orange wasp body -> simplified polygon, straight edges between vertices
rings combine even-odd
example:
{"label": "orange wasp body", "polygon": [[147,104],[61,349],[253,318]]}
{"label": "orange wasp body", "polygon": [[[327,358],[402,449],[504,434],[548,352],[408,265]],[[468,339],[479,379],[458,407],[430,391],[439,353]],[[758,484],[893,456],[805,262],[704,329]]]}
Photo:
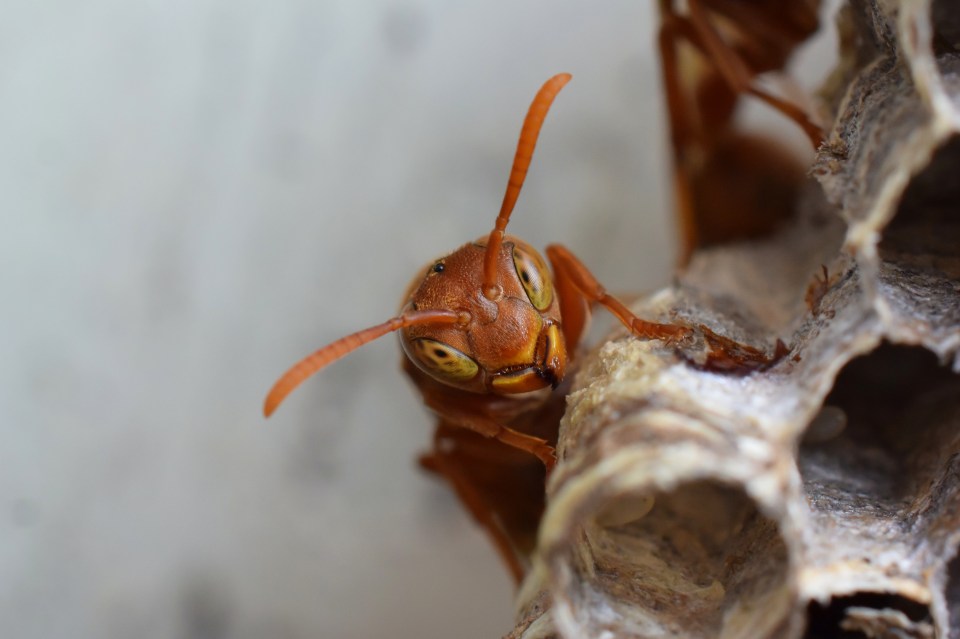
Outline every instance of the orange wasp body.
{"label": "orange wasp body", "polygon": [[406,357],[403,368],[414,381],[425,403],[439,418],[432,451],[421,459],[422,466],[447,478],[471,513],[487,530],[517,581],[522,577],[527,554],[531,550],[543,504],[544,476],[555,464],[554,447],[564,396],[550,391],[561,384],[588,319],[590,304],[604,305],[637,337],[675,342],[693,333],[689,327],[643,321],[605,291],[578,259],[563,246],[553,245],[545,250],[553,268],[553,279],[543,258],[528,244],[504,233],[524,180],[540,129],[553,98],[571,77],[561,73],[546,82],[533,100],[523,126],[501,211],[491,233],[432,263],[415,278],[396,318],[337,340],[296,364],[277,382],[267,397],[263,411],[268,417],[293,389],[320,369],[366,343],[397,330]]}
{"label": "orange wasp body", "polygon": [[741,95],[751,95],[784,114],[802,129],[816,149],[822,141],[823,133],[802,107],[757,85],[756,75],[782,70],[794,49],[817,30],[820,0],[782,2],[775,0],[686,0],[685,12],[679,9],[677,0],[659,0],[661,23],[659,45],[665,94],[670,118],[677,214],[681,237],[681,264],[685,264],[697,247],[760,236],[773,230],[791,213],[806,168],[786,150],[768,138],[738,130],[734,117]]}
{"label": "orange wasp body", "polygon": [[[403,367],[438,420],[431,451],[420,459],[421,466],[446,478],[475,519],[485,528],[517,581],[523,577],[544,504],[544,479],[555,464],[554,448],[564,407],[563,384],[594,304],[603,305],[638,338],[679,342],[697,333],[706,349],[706,360],[694,365],[729,373],[746,373],[773,365],[789,351],[780,341],[772,356],[724,337],[703,325],[695,328],[644,321],[606,291],[572,253],[558,244],[545,249],[554,275],[538,252],[521,240],[504,233],[524,180],[547,109],[571,76],[561,73],[546,82],[533,100],[523,125],[502,207],[491,233],[429,264],[413,281],[395,318],[332,342],[295,365],[274,385],[263,407],[267,416],[307,377],[366,343],[398,330],[405,357]],[[678,11],[673,0],[660,0],[662,21],[660,47],[670,120],[678,214],[682,234],[681,263],[699,246],[748,237],[771,229],[792,207],[793,196],[803,173],[787,155],[768,141],[736,131],[732,118],[740,94],[755,95],[797,122],[817,146],[823,135],[801,108],[754,85],[755,75],[782,68],[791,50],[816,29],[818,0],[784,5],[770,1],[687,0],[685,15]],[[702,58],[697,69],[680,68],[679,42],[686,41]]]}

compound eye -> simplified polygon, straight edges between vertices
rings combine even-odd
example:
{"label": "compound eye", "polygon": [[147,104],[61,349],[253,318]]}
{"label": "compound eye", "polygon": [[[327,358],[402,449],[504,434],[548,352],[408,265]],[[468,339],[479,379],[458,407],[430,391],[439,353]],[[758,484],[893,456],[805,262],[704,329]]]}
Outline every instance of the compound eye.
{"label": "compound eye", "polygon": [[515,246],[513,250],[513,259],[518,276],[530,301],[537,310],[543,311],[549,308],[553,300],[553,289],[547,268],[541,257],[537,254],[532,254]]}
{"label": "compound eye", "polygon": [[477,374],[479,367],[475,361],[464,353],[441,342],[427,338],[414,339],[411,345],[414,354],[425,369],[439,378],[455,381],[466,381],[471,379]]}

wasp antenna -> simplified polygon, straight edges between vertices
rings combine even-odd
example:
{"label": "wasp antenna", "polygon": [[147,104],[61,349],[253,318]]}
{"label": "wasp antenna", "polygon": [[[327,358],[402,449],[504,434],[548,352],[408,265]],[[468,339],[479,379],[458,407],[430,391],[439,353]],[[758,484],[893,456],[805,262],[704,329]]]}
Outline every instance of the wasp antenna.
{"label": "wasp antenna", "polygon": [[426,310],[401,315],[375,326],[367,328],[339,339],[323,347],[291,367],[274,385],[266,397],[264,404],[264,416],[269,417],[291,392],[297,388],[302,382],[326,366],[350,353],[365,344],[389,333],[408,326],[424,324],[449,324],[468,321],[464,313],[444,310]]}
{"label": "wasp antenna", "polygon": [[539,134],[548,111],[557,94],[572,77],[569,73],[561,73],[550,78],[540,89],[531,103],[522,127],[513,163],[501,209],[489,238],[484,260],[483,293],[489,298],[496,297],[498,292],[496,258],[512,211],[521,191],[536,145]]}

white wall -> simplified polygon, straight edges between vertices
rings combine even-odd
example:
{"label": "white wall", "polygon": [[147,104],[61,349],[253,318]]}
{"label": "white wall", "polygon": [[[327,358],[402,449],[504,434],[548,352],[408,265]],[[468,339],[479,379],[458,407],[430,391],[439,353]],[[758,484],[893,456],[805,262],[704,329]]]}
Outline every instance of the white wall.
{"label": "white wall", "polygon": [[277,375],[316,346],[391,316],[408,281],[424,262],[488,231],[498,209],[524,110],[543,80],[561,70],[575,74],[548,118],[511,230],[537,246],[559,241],[573,249],[613,291],[650,290],[667,282],[673,248],[659,77],[653,44],[652,3],[626,0],[607,3],[390,1],[346,2],[201,0],[166,2],[12,0],[0,14],[0,635],[19,638],[492,637],[511,627],[511,585],[495,554],[443,485],[415,469],[414,458],[428,445],[432,424],[396,367],[400,356],[393,338],[368,346],[307,383],[266,423],[259,414],[262,397]]}

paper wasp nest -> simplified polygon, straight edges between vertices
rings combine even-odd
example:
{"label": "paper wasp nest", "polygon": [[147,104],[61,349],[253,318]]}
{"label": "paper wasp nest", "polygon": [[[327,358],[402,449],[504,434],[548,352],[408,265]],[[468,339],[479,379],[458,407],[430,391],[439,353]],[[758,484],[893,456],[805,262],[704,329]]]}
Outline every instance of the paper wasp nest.
{"label": "paper wasp nest", "polygon": [[950,2],[862,0],[841,11],[841,61],[823,94],[832,122],[793,222],[771,239],[700,251],[676,284],[637,307],[642,316],[700,325],[771,354],[780,338],[790,352],[764,369],[718,372],[704,368],[704,343],[680,350],[621,336],[586,358],[569,399],[558,448],[562,462],[550,481],[536,569],[521,589],[516,637],[664,637],[745,639],[807,637],[960,638],[960,248],[960,6]]}

